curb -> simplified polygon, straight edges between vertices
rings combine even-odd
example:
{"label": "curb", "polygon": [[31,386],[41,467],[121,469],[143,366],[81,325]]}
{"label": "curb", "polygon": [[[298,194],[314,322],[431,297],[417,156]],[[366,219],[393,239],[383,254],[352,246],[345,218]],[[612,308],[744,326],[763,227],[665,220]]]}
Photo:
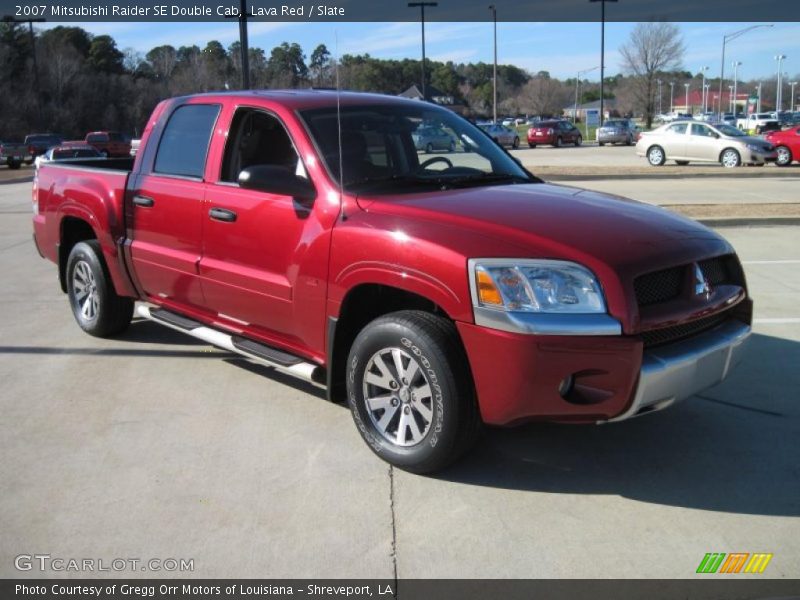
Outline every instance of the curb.
{"label": "curb", "polygon": [[730,227],[757,227],[761,226],[765,227],[776,226],[795,226],[800,225],[800,217],[722,217],[720,218],[695,218],[695,220],[709,227],[719,228]]}

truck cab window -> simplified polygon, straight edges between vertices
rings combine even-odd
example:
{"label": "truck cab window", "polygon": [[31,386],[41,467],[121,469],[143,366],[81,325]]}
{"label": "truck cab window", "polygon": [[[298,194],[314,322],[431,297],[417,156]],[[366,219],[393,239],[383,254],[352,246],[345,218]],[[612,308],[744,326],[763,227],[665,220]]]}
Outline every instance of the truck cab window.
{"label": "truck cab window", "polygon": [[307,174],[286,130],[277,118],[260,110],[245,108],[238,110],[234,116],[227,142],[221,170],[220,181],[234,183],[238,182],[239,173],[244,169],[256,165],[268,165],[284,167],[299,176],[307,178]]}
{"label": "truck cab window", "polygon": [[154,172],[163,174],[202,178],[204,173],[205,163],[212,131],[220,108],[218,105],[188,104],[179,107],[172,114],[166,126],[159,145],[155,161]]}

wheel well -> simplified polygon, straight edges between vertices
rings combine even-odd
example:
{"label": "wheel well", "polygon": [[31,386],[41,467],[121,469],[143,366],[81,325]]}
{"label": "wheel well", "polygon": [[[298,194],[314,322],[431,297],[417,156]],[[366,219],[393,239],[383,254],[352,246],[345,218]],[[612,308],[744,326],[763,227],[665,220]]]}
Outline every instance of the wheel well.
{"label": "wheel well", "polygon": [[346,363],[350,348],[358,333],[371,321],[385,314],[401,310],[421,310],[449,318],[445,311],[434,302],[422,296],[394,287],[376,284],[362,284],[349,291],[342,304],[339,316],[334,329],[329,327],[329,335],[335,331],[332,341],[328,340],[329,354],[328,368],[329,378],[329,399],[336,402],[346,402],[346,392],[345,379]]}
{"label": "wheel well", "polygon": [[73,217],[65,217],[61,223],[61,227],[59,247],[59,278],[62,291],[66,293],[67,289],[66,280],[66,266],[69,255],[73,247],[79,242],[97,238],[95,232],[87,222],[81,219]]}
{"label": "wheel well", "polygon": [[735,152],[739,155],[741,161],[741,152],[735,148],[731,147],[725,147],[720,153],[718,159],[721,163],[723,155],[728,151],[731,150]]}

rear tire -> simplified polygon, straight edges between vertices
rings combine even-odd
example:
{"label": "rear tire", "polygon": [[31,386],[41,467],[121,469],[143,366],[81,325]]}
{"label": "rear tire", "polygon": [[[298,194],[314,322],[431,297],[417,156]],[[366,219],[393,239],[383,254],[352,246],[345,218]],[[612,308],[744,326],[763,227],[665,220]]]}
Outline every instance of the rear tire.
{"label": "rear tire", "polygon": [[66,269],[67,292],[73,314],[78,324],[85,332],[97,337],[106,337],[121,333],[129,326],[133,315],[134,301],[130,298],[117,295],[107,271],[98,240],[89,240],[75,244],[68,257]]}
{"label": "rear tire", "polygon": [[9,169],[14,170],[20,169],[21,165],[21,162],[17,161],[10,160],[9,159],[8,164]]}
{"label": "rear tire", "polygon": [[563,144],[563,141],[561,137],[557,137],[557,138],[554,144],[554,147],[561,148]]}
{"label": "rear tire", "polygon": [[574,143],[575,146],[578,147],[582,145],[582,136],[580,135],[578,135]]}
{"label": "rear tire", "polygon": [[518,149],[520,144],[520,140],[519,137],[515,137],[512,144],[512,148],[514,149]]}
{"label": "rear tire", "polygon": [[532,143],[529,142],[528,144],[529,148],[533,149],[536,148],[536,144]]}
{"label": "rear tire", "polygon": [[605,142],[598,142],[598,144],[601,148],[602,147],[605,145]]}
{"label": "rear tire", "polygon": [[468,363],[454,325],[447,319],[421,311],[399,311],[375,319],[358,334],[349,352],[347,372],[348,401],[356,425],[364,440],[376,455],[396,467],[415,473],[430,473],[444,468],[460,457],[477,439],[481,425]]}

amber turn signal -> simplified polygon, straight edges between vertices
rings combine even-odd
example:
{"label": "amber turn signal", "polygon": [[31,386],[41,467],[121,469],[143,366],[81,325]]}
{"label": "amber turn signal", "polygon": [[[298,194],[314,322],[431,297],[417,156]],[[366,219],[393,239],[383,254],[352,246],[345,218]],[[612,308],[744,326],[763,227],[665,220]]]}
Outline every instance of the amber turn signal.
{"label": "amber turn signal", "polygon": [[486,271],[476,271],[478,298],[481,304],[487,305],[503,306],[503,301],[499,290],[490,276]]}

